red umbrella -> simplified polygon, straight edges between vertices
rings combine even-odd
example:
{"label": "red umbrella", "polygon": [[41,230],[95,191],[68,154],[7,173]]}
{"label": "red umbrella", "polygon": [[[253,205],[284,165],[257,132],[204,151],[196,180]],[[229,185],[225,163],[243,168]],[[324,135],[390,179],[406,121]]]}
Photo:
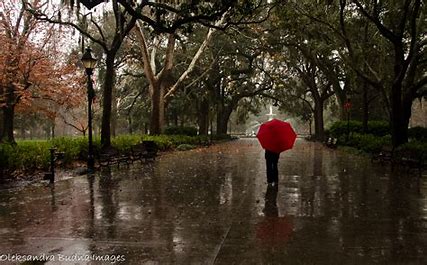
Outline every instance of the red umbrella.
{"label": "red umbrella", "polygon": [[285,216],[286,217],[264,217],[266,218],[256,225],[256,236],[261,243],[268,246],[272,246],[284,244],[289,240],[293,231],[293,224],[292,220]]}
{"label": "red umbrella", "polygon": [[277,119],[273,119],[269,121],[262,124],[259,129],[257,135],[258,140],[263,148],[272,152],[279,153],[292,148],[294,144],[297,135],[296,134],[291,125],[287,122],[282,121]]}

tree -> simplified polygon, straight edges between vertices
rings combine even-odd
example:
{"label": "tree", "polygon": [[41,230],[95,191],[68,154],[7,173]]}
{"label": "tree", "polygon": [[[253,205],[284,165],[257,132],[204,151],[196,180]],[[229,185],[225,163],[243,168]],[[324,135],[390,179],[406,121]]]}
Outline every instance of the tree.
{"label": "tree", "polygon": [[[161,133],[161,124],[163,124],[165,100],[162,96],[169,97],[190,71],[186,71],[173,87],[166,93],[164,89],[166,84],[165,80],[170,80],[170,67],[173,60],[173,48],[178,30],[184,29],[191,29],[193,23],[197,23],[217,27],[214,22],[227,12],[234,14],[241,13],[242,10],[251,10],[254,6],[251,1],[245,0],[237,5],[237,1],[223,1],[211,3],[187,1],[166,1],[137,1],[111,0],[116,25],[112,40],[109,44],[99,25],[90,13],[91,20],[99,34],[95,35],[89,33],[84,26],[86,16],[76,15],[84,25],[78,25],[70,20],[64,21],[64,13],[57,9],[51,17],[45,14],[33,12],[36,17],[43,20],[64,25],[72,26],[89,39],[103,47],[106,57],[107,73],[103,88],[103,111],[101,141],[104,146],[110,145],[110,130],[112,89],[114,78],[114,57],[124,38],[130,31],[137,20],[139,20],[137,32],[144,33],[142,28],[146,27],[154,34],[166,34],[169,41],[169,51],[165,61],[165,66],[155,79],[156,69],[146,70],[146,76],[150,83],[153,99],[152,116],[157,118],[152,118],[152,133]],[[143,51],[144,69],[151,67],[146,46],[142,37],[141,44]],[[79,15],[80,7],[79,1],[67,1],[70,8],[74,8]],[[240,15],[240,20],[244,21],[244,16]]]}
{"label": "tree", "polygon": [[[60,40],[64,33],[59,29],[36,20],[25,10],[27,2],[21,3],[15,0],[8,0],[0,3],[0,37],[1,45],[6,48],[0,51],[0,98],[0,104],[3,114],[3,123],[0,135],[0,141],[15,142],[14,135],[14,120],[16,108],[19,103],[27,108],[31,106],[39,110],[41,105],[34,104],[35,100],[47,100],[59,105],[69,104],[64,95],[70,95],[71,105],[77,100],[72,98],[77,85],[79,76],[75,74],[76,64],[63,64],[60,60],[53,60],[52,54],[56,55],[57,59],[63,58],[59,48],[61,44]],[[30,3],[37,8],[41,8],[40,0],[34,0]]]}
{"label": "tree", "polygon": [[313,112],[315,127],[315,131],[314,138],[320,140],[324,140],[324,115],[325,103],[334,93],[332,88],[332,84],[327,78],[320,70],[315,64],[309,61],[304,61],[299,64],[292,67],[298,73],[299,79],[303,83],[306,88],[306,93],[311,97],[313,104],[311,108]]}
{"label": "tree", "polygon": [[[142,57],[144,68],[144,72],[149,84],[152,106],[151,110],[150,129],[150,134],[161,134],[163,125],[164,125],[165,111],[168,99],[178,88],[195,66],[196,63],[206,47],[215,29],[209,29],[204,41],[194,56],[186,71],[183,72],[176,82],[172,80],[172,71],[174,64],[174,56],[176,37],[172,34],[167,34],[167,42],[163,66],[159,72],[157,71],[156,62],[156,53],[158,46],[156,45],[152,46],[151,57],[149,57],[148,47],[144,31],[141,25],[138,23],[137,37],[140,42]],[[155,42],[159,43],[156,39]]]}
{"label": "tree", "polygon": [[[426,9],[425,4],[418,0],[392,1],[358,0],[342,0],[338,1],[326,1],[326,7],[318,8],[313,2],[299,1],[294,5],[301,17],[309,19],[310,23],[320,28],[317,33],[311,32],[308,28],[304,28],[298,32],[310,32],[309,42],[313,36],[317,40],[317,36],[322,35],[323,43],[333,47],[346,67],[341,67],[340,72],[345,75],[345,83],[349,87],[342,92],[352,91],[362,96],[364,112],[364,123],[367,124],[368,116],[372,103],[378,93],[382,95],[382,104],[389,113],[392,130],[393,145],[396,147],[407,141],[407,132],[412,103],[415,99],[424,96],[427,79],[425,75],[426,63],[425,15]],[[347,93],[341,93],[334,88],[336,95],[341,104]],[[326,68],[318,65],[325,74]]]}
{"label": "tree", "polygon": [[367,121],[367,114],[370,101],[368,88],[374,89],[382,94],[382,104],[388,112],[392,130],[392,140],[394,148],[408,141],[407,133],[412,103],[417,98],[424,95],[423,88],[427,83],[427,79],[424,74],[426,66],[425,51],[427,42],[425,38],[425,15],[426,9],[425,4],[418,0],[390,1],[362,0],[341,0],[331,4],[330,8],[339,14],[338,28],[326,20],[306,14],[305,15],[333,32],[342,48],[338,50],[341,57],[349,68],[356,73],[359,82],[363,80],[362,85],[363,103],[365,110],[365,125]]}
{"label": "tree", "polygon": [[[409,120],[411,116],[412,104],[415,99],[426,95],[423,89],[427,84],[427,76],[425,76],[425,72],[427,65],[426,54],[427,40],[425,36],[426,32],[426,21],[425,17],[427,9],[424,3],[420,0],[390,1],[392,2],[352,0],[350,3],[354,4],[358,12],[369,20],[377,29],[377,31],[387,42],[392,51],[390,65],[392,71],[387,85],[389,89],[387,95],[391,104],[391,112],[390,116],[391,120],[393,146],[396,147],[408,141],[408,130]],[[340,2],[342,9],[345,9],[347,1],[341,0]]]}
{"label": "tree", "polygon": [[[183,1],[177,5],[153,2],[149,4],[151,13],[147,12],[138,12],[130,4],[123,3],[124,7],[135,16],[139,18],[136,33],[140,44],[145,76],[148,80],[152,102],[150,130],[151,134],[158,134],[162,132],[162,128],[165,120],[165,109],[171,96],[181,87],[184,81],[194,69],[197,62],[208,45],[216,29],[223,29],[234,24],[244,24],[249,22],[253,17],[248,15],[254,13],[256,9],[263,10],[267,5],[262,1],[224,1],[209,3],[203,2]],[[198,23],[209,27],[205,38],[194,55],[186,70],[181,73],[178,78],[174,80],[173,77],[175,44],[178,36],[183,34],[182,30],[191,31],[194,23]],[[156,56],[157,50],[163,45],[165,48],[162,67],[157,67],[158,59]],[[149,51],[147,34],[155,34],[153,41],[154,44]],[[267,11],[265,17],[261,17],[257,22],[262,21],[269,15]]]}
{"label": "tree", "polygon": [[266,41],[269,45],[269,54],[270,74],[276,81],[275,91],[273,95],[263,95],[272,98],[280,104],[281,109],[298,116],[304,120],[309,120],[314,116],[315,132],[314,138],[322,141],[324,137],[324,111],[326,104],[332,96],[336,95],[339,102],[344,102],[348,76],[344,72],[341,61],[337,54],[338,47],[331,45],[330,32],[323,29],[319,23],[314,23],[309,17],[302,15],[309,11],[311,15],[320,13],[324,16],[331,16],[325,9],[320,9],[311,2],[300,1],[296,3],[291,3],[278,9],[270,22],[268,30],[269,36]]}
{"label": "tree", "polygon": [[[101,133],[101,143],[103,147],[107,147],[111,145],[111,122],[112,110],[113,90],[115,83],[116,72],[115,63],[116,56],[120,48],[126,37],[136,24],[136,18],[129,15],[127,11],[122,8],[117,0],[111,0],[111,6],[112,12],[106,12],[100,17],[96,17],[92,12],[84,16],[81,12],[79,2],[70,1],[68,8],[75,8],[75,12],[77,19],[77,23],[74,16],[64,16],[67,12],[66,8],[58,6],[55,10],[47,12],[42,12],[32,6],[28,9],[38,20],[45,21],[53,24],[57,24],[71,27],[79,31],[83,36],[101,47],[105,57],[105,76],[102,86],[102,110]],[[112,14],[113,23],[108,23]],[[111,29],[107,27],[111,24]],[[25,2],[29,0],[21,0]]]}

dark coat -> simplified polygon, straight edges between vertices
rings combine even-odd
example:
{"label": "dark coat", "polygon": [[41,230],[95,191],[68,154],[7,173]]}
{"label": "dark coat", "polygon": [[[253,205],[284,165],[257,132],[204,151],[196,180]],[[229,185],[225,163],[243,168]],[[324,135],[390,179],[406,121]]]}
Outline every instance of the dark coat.
{"label": "dark coat", "polygon": [[270,152],[272,151],[266,150],[265,151],[265,158],[266,160],[275,161],[277,162],[279,159],[280,153]]}

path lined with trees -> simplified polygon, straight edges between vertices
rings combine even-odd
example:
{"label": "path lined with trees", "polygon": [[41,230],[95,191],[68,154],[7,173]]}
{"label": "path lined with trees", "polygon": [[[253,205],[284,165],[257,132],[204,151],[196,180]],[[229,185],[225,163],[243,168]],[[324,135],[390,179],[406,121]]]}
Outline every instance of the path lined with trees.
{"label": "path lined with trees", "polygon": [[335,120],[357,120],[362,122],[363,132],[367,134],[369,121],[382,120],[390,124],[391,145],[395,148],[408,143],[408,129],[413,103],[426,98],[426,5],[420,0],[406,0],[389,3],[367,0],[309,1],[267,1],[263,0],[223,1],[212,3],[185,1],[132,1],[110,0],[88,9],[77,1],[29,0],[5,0],[0,5],[0,42],[7,48],[0,51],[0,142],[15,144],[15,135],[27,136],[37,130],[44,130],[49,137],[54,137],[59,122],[73,129],[75,133],[86,134],[85,86],[83,72],[78,61],[84,46],[92,46],[98,59],[95,77],[96,90],[95,107],[95,134],[100,135],[102,146],[109,147],[113,136],[125,133],[140,133],[161,134],[168,126],[192,126],[198,128],[199,134],[227,134],[231,116],[234,123],[245,123],[250,114],[258,114],[267,104],[272,104],[303,122],[314,124],[314,138],[321,141],[326,138],[325,124]]}
{"label": "path lined with trees", "polygon": [[423,264],[427,260],[426,223],[426,179],[421,180],[419,188],[412,182],[413,173],[403,170],[396,172],[382,166],[372,164],[369,159],[325,148],[320,143],[297,140],[293,149],[282,153],[279,163],[279,185],[277,190],[268,189],[266,182],[264,153],[256,139],[244,139],[195,150],[161,155],[153,164],[139,164],[114,170],[105,170],[94,175],[77,176],[61,180],[50,186],[36,184],[25,187],[0,190],[1,223],[0,246],[2,253],[68,255],[125,255],[125,264],[139,264],[146,262],[165,264],[252,264],[331,264],[331,259],[334,264],[407,263]]}

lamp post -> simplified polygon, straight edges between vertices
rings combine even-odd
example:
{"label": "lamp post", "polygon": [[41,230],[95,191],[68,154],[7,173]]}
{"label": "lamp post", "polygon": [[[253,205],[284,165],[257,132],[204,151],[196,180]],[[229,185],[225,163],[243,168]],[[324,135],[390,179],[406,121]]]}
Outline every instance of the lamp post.
{"label": "lamp post", "polygon": [[88,151],[87,164],[87,168],[89,172],[94,172],[94,158],[93,151],[92,128],[92,102],[95,95],[93,87],[92,77],[94,68],[97,62],[97,60],[92,56],[91,49],[88,47],[82,57],[81,60],[85,68],[87,76],[87,85],[88,107]]}
{"label": "lamp post", "polygon": [[349,125],[350,119],[350,110],[352,106],[351,99],[351,93],[348,93],[347,96],[347,100],[345,104],[344,105],[344,109],[346,110],[347,114],[347,129],[346,142],[350,141],[349,140],[350,130],[350,123]]}

